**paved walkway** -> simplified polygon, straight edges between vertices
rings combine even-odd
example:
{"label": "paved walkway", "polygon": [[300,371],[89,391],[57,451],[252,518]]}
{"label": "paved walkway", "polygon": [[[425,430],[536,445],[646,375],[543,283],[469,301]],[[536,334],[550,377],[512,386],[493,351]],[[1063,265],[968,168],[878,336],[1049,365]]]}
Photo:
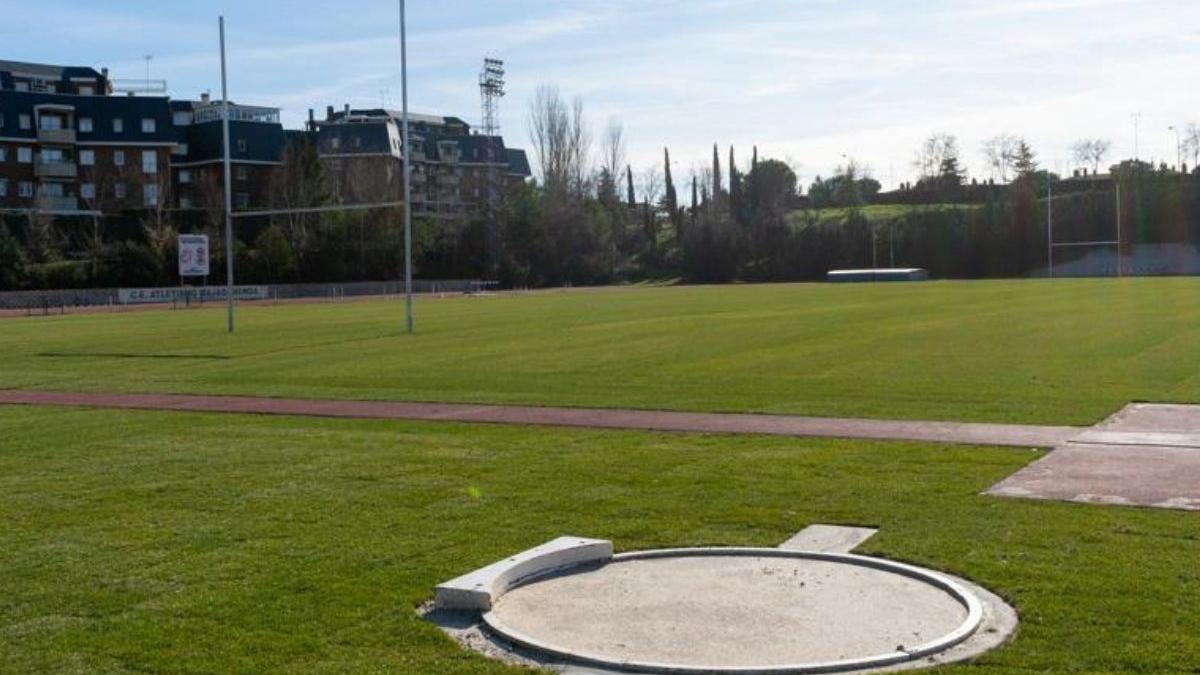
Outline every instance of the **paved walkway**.
{"label": "paved walkway", "polygon": [[827,437],[1047,448],[1057,446],[1085,431],[1076,427],[826,418],[775,415],[699,413],[606,409],[373,401],[318,400],[163,394],[83,393],[15,390],[0,390],[0,404],[78,406],[104,408],[164,410],[353,418],[467,422],[712,433],[761,434],[806,437]]}

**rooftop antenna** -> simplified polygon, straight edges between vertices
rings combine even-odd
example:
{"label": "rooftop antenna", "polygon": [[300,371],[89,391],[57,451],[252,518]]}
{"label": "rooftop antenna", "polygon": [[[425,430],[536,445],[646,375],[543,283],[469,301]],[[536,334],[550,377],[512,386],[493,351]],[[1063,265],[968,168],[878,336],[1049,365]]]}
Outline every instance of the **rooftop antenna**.
{"label": "rooftop antenna", "polygon": [[486,228],[486,240],[487,269],[494,274],[498,271],[500,257],[497,220],[501,190],[499,168],[503,163],[500,157],[497,139],[500,131],[498,111],[499,99],[505,96],[505,69],[503,60],[485,57],[479,77],[482,115],[481,120],[482,131],[485,137],[485,182],[484,209]]}

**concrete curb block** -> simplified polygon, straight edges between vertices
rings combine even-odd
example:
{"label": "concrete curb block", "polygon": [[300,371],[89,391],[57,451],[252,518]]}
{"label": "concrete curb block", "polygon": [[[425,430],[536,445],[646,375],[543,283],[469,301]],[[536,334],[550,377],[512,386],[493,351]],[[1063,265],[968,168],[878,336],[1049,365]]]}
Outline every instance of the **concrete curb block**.
{"label": "concrete curb block", "polygon": [[613,547],[611,541],[565,536],[441,584],[436,587],[435,605],[437,609],[461,611],[489,611],[494,601],[512,587],[569,567],[585,564],[606,562],[613,557]]}

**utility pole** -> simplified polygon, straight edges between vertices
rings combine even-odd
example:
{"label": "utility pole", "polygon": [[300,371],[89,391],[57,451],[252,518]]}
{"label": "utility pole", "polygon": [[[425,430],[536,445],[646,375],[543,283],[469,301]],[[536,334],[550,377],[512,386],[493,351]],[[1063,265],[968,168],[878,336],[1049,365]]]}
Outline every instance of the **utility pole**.
{"label": "utility pole", "polygon": [[1052,279],[1054,277],[1053,262],[1053,251],[1054,247],[1053,228],[1053,201],[1052,184],[1048,175],[1047,177],[1047,215],[1048,249],[1048,263],[1047,276]]}
{"label": "utility pole", "polygon": [[1142,116],[1142,112],[1137,112],[1133,114],[1135,136],[1134,137],[1134,160],[1136,161],[1140,160],[1139,150],[1140,120]]}
{"label": "utility pole", "polygon": [[405,0],[399,0],[401,65],[403,169],[405,274],[405,310],[406,328],[409,335],[414,332],[412,286],[411,183],[411,173],[408,100],[407,77],[406,7]]}
{"label": "utility pole", "polygon": [[1168,127],[1169,131],[1174,132],[1176,141],[1177,159],[1176,169],[1182,174],[1183,173],[1182,162],[1182,143],[1179,129],[1174,124]]}
{"label": "utility pole", "polygon": [[227,83],[225,32],[224,17],[220,15],[219,20],[222,96],[223,167],[225,236],[227,312],[227,330],[231,335],[234,331],[234,256],[232,217],[230,132],[230,116]]}

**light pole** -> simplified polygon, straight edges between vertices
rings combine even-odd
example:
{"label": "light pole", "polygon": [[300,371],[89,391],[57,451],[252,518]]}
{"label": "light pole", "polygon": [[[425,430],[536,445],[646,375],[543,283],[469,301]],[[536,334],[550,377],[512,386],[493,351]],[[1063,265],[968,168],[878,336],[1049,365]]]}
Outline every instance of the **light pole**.
{"label": "light pole", "polygon": [[1174,132],[1176,140],[1177,158],[1177,163],[1176,168],[1181,174],[1183,173],[1182,162],[1182,152],[1181,137],[1179,129],[1173,125],[1168,127],[1169,131]]}
{"label": "light pole", "polygon": [[1139,152],[1140,120],[1142,114],[1141,112],[1137,112],[1132,115],[1134,122],[1134,129],[1135,133],[1134,140],[1134,158],[1135,162],[1140,160]]}
{"label": "light pole", "polygon": [[405,278],[405,307],[406,327],[409,334],[414,333],[412,286],[411,207],[411,180],[409,124],[407,78],[406,8],[405,0],[399,0],[400,25],[401,73],[402,103],[402,119],[404,218]]}

